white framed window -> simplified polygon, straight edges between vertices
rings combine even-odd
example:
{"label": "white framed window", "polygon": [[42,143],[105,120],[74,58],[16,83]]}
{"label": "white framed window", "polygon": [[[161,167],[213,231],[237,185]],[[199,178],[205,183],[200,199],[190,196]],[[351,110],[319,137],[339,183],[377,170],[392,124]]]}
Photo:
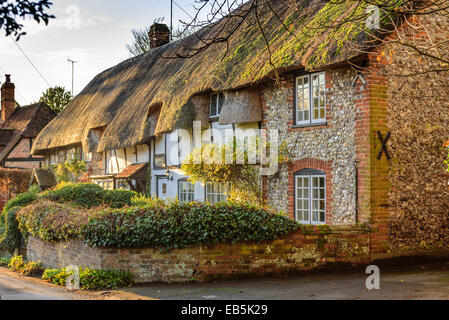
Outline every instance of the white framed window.
{"label": "white framed window", "polygon": [[178,183],[178,200],[183,203],[187,203],[195,201],[194,200],[194,185],[188,181],[186,180],[179,180]]}
{"label": "white framed window", "polygon": [[210,99],[210,118],[220,117],[221,112],[224,101],[224,93],[222,92],[218,92],[220,93],[215,93],[211,94]]}
{"label": "white framed window", "polygon": [[51,151],[50,156],[50,164],[53,165],[57,165],[58,163],[58,152],[56,150],[52,150],[54,151]]}
{"label": "white framed window", "polygon": [[296,125],[302,125],[325,122],[326,118],[326,106],[325,83],[325,72],[320,72],[296,77],[295,85],[296,91],[295,113]]}
{"label": "white framed window", "polygon": [[326,177],[324,172],[322,171],[311,169],[304,169],[295,174],[295,219],[301,223],[308,224],[317,225],[326,223]]}
{"label": "white framed window", "polygon": [[82,159],[87,162],[93,161],[92,160],[92,152],[83,152],[83,156]]}
{"label": "white framed window", "polygon": [[206,183],[205,194],[205,201],[211,204],[214,204],[218,202],[223,202],[227,201],[227,195],[230,189],[230,183],[218,182],[208,182]]}

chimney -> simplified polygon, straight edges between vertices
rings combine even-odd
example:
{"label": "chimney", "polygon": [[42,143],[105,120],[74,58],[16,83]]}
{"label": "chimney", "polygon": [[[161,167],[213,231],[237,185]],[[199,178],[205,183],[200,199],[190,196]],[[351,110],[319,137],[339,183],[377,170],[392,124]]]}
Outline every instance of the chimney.
{"label": "chimney", "polygon": [[150,28],[149,34],[150,44],[150,49],[153,49],[164,45],[169,43],[170,41],[170,30],[167,25],[159,23],[154,23]]}
{"label": "chimney", "polygon": [[14,111],[15,107],[15,86],[11,81],[11,75],[7,74],[6,75],[6,81],[1,87],[1,121],[4,122],[9,118]]}

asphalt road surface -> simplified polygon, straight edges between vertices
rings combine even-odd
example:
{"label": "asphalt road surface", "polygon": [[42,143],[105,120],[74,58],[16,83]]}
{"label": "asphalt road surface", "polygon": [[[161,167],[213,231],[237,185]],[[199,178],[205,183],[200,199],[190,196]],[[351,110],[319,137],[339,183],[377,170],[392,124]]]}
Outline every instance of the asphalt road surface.
{"label": "asphalt road surface", "polygon": [[91,299],[100,300],[145,299],[186,300],[193,299],[206,300],[237,299],[267,300],[286,299],[290,300],[331,299],[347,299],[351,300],[366,299],[442,299],[449,300],[449,262],[429,265],[411,266],[380,269],[380,290],[366,290],[365,283],[367,276],[362,269],[354,271],[317,273],[306,273],[302,275],[293,277],[230,281],[198,284],[155,284],[135,287],[119,291],[105,292],[69,292],[63,288],[48,284],[40,280],[21,276],[0,267],[0,295],[2,300],[82,300]]}
{"label": "asphalt road surface", "polygon": [[367,299],[407,300],[412,299],[439,299],[449,300],[449,263],[413,266],[397,268],[380,269],[380,290],[366,290],[365,280],[369,276],[363,272],[366,270],[326,273],[311,273],[293,277],[283,278],[271,278],[252,280],[245,280],[198,284],[162,284],[131,288],[126,290],[141,295],[159,299],[168,299],[172,300],[183,299],[218,300],[225,299],[278,300],[276,299],[295,300],[338,299],[352,300]]}

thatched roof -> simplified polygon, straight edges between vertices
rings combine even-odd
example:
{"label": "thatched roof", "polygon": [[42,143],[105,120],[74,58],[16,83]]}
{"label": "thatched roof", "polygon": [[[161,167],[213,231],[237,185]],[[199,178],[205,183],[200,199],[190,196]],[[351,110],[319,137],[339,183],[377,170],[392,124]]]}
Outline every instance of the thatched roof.
{"label": "thatched roof", "polygon": [[[201,47],[201,42],[197,37],[209,38],[218,33],[223,22],[219,22],[213,28],[206,28],[187,38],[152,50],[144,54],[127,60],[97,75],[51,124],[46,127],[35,141],[33,152],[37,153],[42,150],[75,144],[87,140],[90,129],[102,127],[106,128],[98,144],[97,151],[120,148],[138,144],[147,139],[149,134],[163,133],[183,126],[197,116],[194,105],[189,99],[196,94],[213,91],[230,90],[250,86],[273,74],[273,68],[270,64],[264,38],[258,27],[253,14],[229,40],[228,46],[224,43],[215,44],[190,59],[166,59],[184,51],[184,46],[190,48]],[[359,55],[360,51],[346,44],[351,41],[360,42],[360,30],[349,25],[339,30],[319,29],[320,24],[338,19],[352,11],[357,2],[350,1],[337,5],[330,5],[325,0],[311,0],[308,7],[300,9],[292,5],[292,0],[270,0],[273,11],[264,2],[260,2],[259,17],[270,44],[273,65],[281,72],[297,68],[319,69],[329,65],[342,62]],[[152,108],[161,107],[160,113],[155,130],[148,129],[155,121],[146,121]],[[294,35],[279,22],[279,17],[283,20],[288,29],[294,31]]]}

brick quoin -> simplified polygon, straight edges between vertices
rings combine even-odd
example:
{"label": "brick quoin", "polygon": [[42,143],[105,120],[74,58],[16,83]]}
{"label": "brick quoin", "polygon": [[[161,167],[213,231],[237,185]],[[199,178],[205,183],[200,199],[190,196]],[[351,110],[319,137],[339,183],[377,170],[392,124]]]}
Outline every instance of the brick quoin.
{"label": "brick quoin", "polygon": [[289,216],[293,219],[295,219],[295,176],[294,174],[298,171],[305,169],[314,169],[324,171],[326,175],[326,224],[331,225],[332,217],[332,161],[325,161],[317,159],[311,158],[307,158],[299,160],[290,162],[288,169],[288,208],[287,212]]}

